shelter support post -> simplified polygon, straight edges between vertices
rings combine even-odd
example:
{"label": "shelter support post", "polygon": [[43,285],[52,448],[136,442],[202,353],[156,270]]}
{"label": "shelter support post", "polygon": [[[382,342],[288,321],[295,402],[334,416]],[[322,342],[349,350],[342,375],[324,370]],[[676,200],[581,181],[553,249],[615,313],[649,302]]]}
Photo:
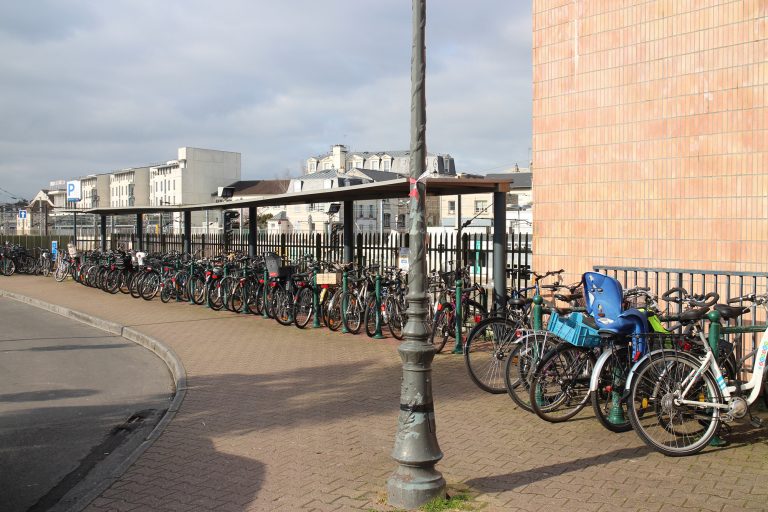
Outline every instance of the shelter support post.
{"label": "shelter support post", "polygon": [[493,257],[493,307],[503,309],[506,305],[506,267],[507,255],[506,232],[506,192],[497,191],[493,193]]}
{"label": "shelter support post", "polygon": [[343,201],[343,241],[344,245],[343,250],[343,255],[344,263],[349,263],[353,261],[354,233],[354,219],[353,215],[354,201]]}
{"label": "shelter support post", "polygon": [[100,248],[102,252],[107,252],[107,218],[105,214],[100,214]]}
{"label": "shelter support post", "polygon": [[77,243],[77,212],[73,212],[73,242]]}
{"label": "shelter support post", "polygon": [[183,211],[184,235],[184,247],[183,249],[186,254],[192,254],[192,222],[191,218],[192,212],[188,210]]}
{"label": "shelter support post", "polygon": [[143,251],[144,249],[143,217],[142,213],[136,213],[136,237],[138,245],[138,250]]}
{"label": "shelter support post", "polygon": [[[249,221],[248,228],[248,249],[249,257],[255,258],[256,254],[257,223],[258,222],[257,215],[257,207],[252,206],[248,208]],[[241,215],[241,225],[243,220]]]}

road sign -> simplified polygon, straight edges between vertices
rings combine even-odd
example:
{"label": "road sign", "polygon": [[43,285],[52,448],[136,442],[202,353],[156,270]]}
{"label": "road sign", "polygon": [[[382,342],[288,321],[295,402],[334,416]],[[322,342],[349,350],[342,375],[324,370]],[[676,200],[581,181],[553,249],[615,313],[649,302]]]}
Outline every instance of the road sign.
{"label": "road sign", "polygon": [[51,243],[51,253],[53,258],[55,258],[57,254],[58,248],[58,241],[54,240],[52,240]]}
{"label": "road sign", "polygon": [[18,218],[23,220],[27,218],[27,211],[25,210],[19,210],[18,213]]}
{"label": "road sign", "polygon": [[78,179],[73,181],[68,181],[66,184],[67,198],[65,199],[69,202],[76,202],[81,200],[81,183]]}

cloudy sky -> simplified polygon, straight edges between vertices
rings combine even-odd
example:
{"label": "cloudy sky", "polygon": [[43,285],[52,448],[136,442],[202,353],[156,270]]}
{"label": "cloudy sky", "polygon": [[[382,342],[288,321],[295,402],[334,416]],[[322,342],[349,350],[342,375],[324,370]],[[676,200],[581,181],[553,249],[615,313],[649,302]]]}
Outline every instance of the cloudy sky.
{"label": "cloudy sky", "polygon": [[[28,198],[53,179],[62,179],[174,159],[180,145],[242,152],[243,180],[299,174],[304,159],[327,151],[332,144],[343,143],[353,150],[407,150],[409,139],[411,3],[406,0],[208,0],[135,0],[125,1],[32,0],[0,2],[0,188]],[[430,152],[453,154],[459,171],[488,172],[528,162],[531,142],[531,26],[529,2],[504,0],[431,0],[427,12],[427,143]],[[0,192],[0,203],[8,200],[6,192]]]}

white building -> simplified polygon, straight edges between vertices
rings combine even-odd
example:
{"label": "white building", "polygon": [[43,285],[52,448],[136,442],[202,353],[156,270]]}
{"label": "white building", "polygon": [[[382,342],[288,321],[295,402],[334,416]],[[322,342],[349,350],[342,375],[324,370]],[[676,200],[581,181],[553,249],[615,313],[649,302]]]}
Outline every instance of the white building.
{"label": "white building", "polygon": [[[459,196],[440,196],[440,211],[441,225],[445,230],[454,231],[458,226],[468,223],[469,232],[478,227],[481,231],[490,229],[493,224],[493,194],[470,194],[462,195],[459,201]],[[507,232],[532,233],[532,209],[531,174],[528,169],[515,168],[505,172],[491,175],[487,177],[502,178],[512,178],[511,190],[506,197]],[[461,207],[459,212],[459,202]]]}
{"label": "white building", "polygon": [[150,205],[173,205],[201,203],[210,201],[211,195],[217,188],[241,180],[241,153],[206,149],[183,147],[178,149],[178,158],[159,165],[153,165],[149,167],[149,195],[148,199]]}
{"label": "white building", "polygon": [[109,174],[110,185],[109,206],[114,207],[143,206],[149,205],[149,167],[137,167],[114,172]]}
{"label": "white building", "polygon": [[[337,144],[331,147],[331,151],[325,154],[308,158],[305,167],[305,174],[310,174],[322,171],[333,170],[344,172],[354,169],[365,169],[397,173],[408,176],[410,167],[410,151],[349,151],[346,146]],[[425,162],[425,169],[436,175],[445,176],[456,176],[454,159],[448,154],[436,154],[428,153]]]}

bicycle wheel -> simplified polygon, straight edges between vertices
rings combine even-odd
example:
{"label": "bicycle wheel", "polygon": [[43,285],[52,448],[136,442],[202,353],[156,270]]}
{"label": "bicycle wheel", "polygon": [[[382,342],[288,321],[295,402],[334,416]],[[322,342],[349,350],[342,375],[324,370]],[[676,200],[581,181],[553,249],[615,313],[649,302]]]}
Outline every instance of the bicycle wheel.
{"label": "bicycle wheel", "polygon": [[594,367],[595,357],[591,350],[566,343],[562,343],[548,353],[544,355],[536,370],[532,379],[529,392],[531,409],[541,418],[554,423],[566,421],[574,416],[584,408],[590,397],[589,389],[591,373]]}
{"label": "bicycle wheel", "polygon": [[50,259],[44,259],[41,264],[41,273],[44,277],[48,277],[50,275],[51,271],[51,263],[52,263]]}
{"label": "bicycle wheel", "polygon": [[120,284],[120,270],[114,269],[116,270],[109,271],[106,276],[104,286],[104,290],[111,294],[115,294],[118,292]]}
{"label": "bicycle wheel", "polygon": [[205,302],[206,294],[206,285],[204,277],[198,274],[194,274],[188,281],[188,293],[192,298],[194,304],[201,305]]}
{"label": "bicycle wheel", "polygon": [[166,278],[163,282],[160,289],[160,298],[163,303],[168,303],[170,300],[172,291],[174,285],[170,278]]}
{"label": "bicycle wheel", "polygon": [[293,297],[288,291],[279,287],[275,289],[274,296],[274,302],[273,311],[275,320],[282,325],[287,326],[292,324]]}
{"label": "bicycle wheel", "polygon": [[694,379],[685,397],[680,396],[689,383],[688,378],[698,372],[700,363],[696,358],[673,353],[648,359],[637,369],[631,384],[628,400],[629,417],[632,427],[648,446],[668,456],[682,456],[694,454],[703,449],[717,432],[720,420],[719,409],[702,405],[680,403],[678,399],[683,398],[696,402],[723,403],[722,395],[710,370],[706,370]]}
{"label": "bicycle wheel", "polygon": [[297,294],[297,298],[293,305],[293,314],[294,324],[298,327],[302,329],[308,325],[314,314],[314,294],[312,288],[306,287],[299,290]]}
{"label": "bicycle wheel", "polygon": [[146,278],[147,273],[140,273],[142,274],[135,275],[130,284],[130,293],[133,298],[139,298],[143,280]]}
{"label": "bicycle wheel", "polygon": [[359,333],[362,325],[364,312],[364,301],[356,294],[344,293],[342,296],[342,304],[346,304],[346,313],[344,319],[344,324],[348,332],[355,334]]}
{"label": "bicycle wheel", "polygon": [[[15,262],[10,258],[4,258],[2,261],[3,266],[2,267],[2,272],[4,276],[11,276],[15,272],[16,268]],[[66,272],[61,279],[56,279],[61,282],[66,276]]]}
{"label": "bicycle wheel", "polygon": [[453,314],[453,307],[445,303],[436,314],[433,324],[433,328],[430,334],[430,342],[435,349],[435,353],[440,353],[446,345],[449,338],[455,338],[455,318]]}
{"label": "bicycle wheel", "polygon": [[342,303],[341,301],[343,293],[338,290],[327,302],[324,318],[325,323],[331,331],[338,331],[341,327],[343,322],[342,319]]}
{"label": "bicycle wheel", "polygon": [[610,431],[619,433],[628,431],[632,429],[627,413],[627,405],[619,399],[623,392],[631,364],[628,347],[621,347],[612,351],[611,356],[600,366],[594,369],[598,377],[598,383],[597,390],[591,393],[592,406],[599,422]]}
{"label": "bicycle wheel", "polygon": [[215,279],[210,279],[206,286],[206,294],[208,305],[212,309],[217,311],[221,309],[223,305],[220,283]]}
{"label": "bicycle wheel", "polygon": [[[57,266],[54,275],[54,279],[58,282],[62,282],[66,278],[69,271],[69,265],[61,261]],[[8,260],[4,258],[3,262],[4,266]],[[3,268],[3,273],[5,274],[5,268]]]}
{"label": "bicycle wheel", "polygon": [[549,334],[545,331],[536,331],[516,339],[512,350],[506,360],[505,371],[505,384],[509,397],[522,409],[532,413],[530,402],[530,387],[535,369],[544,354],[555,348],[559,342],[558,338]]}
{"label": "bicycle wheel", "polygon": [[376,301],[372,298],[367,301],[367,302],[364,314],[364,318],[365,330],[368,337],[374,337],[376,333],[376,327],[377,321],[380,322],[382,321],[382,317],[377,314]]}
{"label": "bicycle wheel", "polygon": [[150,301],[159,293],[161,277],[158,272],[153,271],[148,273],[147,273],[143,280],[139,289],[141,297],[145,300]]}
{"label": "bicycle wheel", "polygon": [[394,338],[401,341],[404,337],[403,331],[406,321],[405,315],[398,300],[389,297],[386,302],[387,316],[388,320],[386,324]]}
{"label": "bicycle wheel", "polygon": [[504,372],[507,357],[514,347],[514,342],[519,336],[519,325],[504,318],[487,318],[478,324],[468,335],[464,347],[464,359],[470,379],[481,389],[489,393],[498,394],[506,392]]}

